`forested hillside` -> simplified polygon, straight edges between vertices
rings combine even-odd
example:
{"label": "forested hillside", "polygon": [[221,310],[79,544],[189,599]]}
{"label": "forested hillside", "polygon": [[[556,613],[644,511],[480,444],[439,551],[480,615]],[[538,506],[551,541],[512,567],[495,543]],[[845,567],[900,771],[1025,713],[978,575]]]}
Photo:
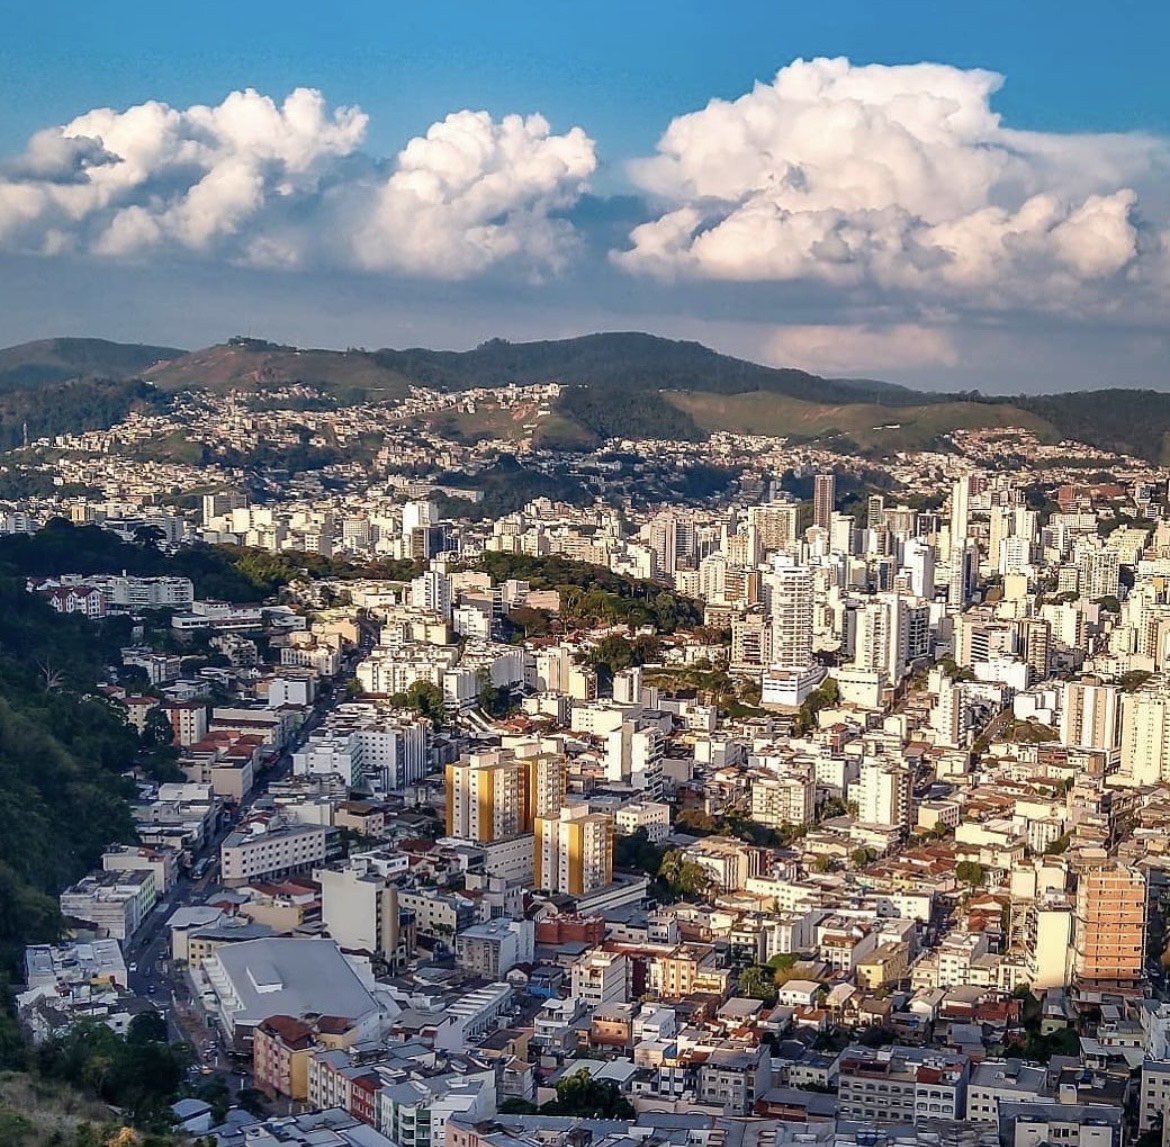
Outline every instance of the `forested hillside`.
{"label": "forested hillside", "polygon": [[159,362],[176,358],[185,353],[175,348],[137,344],[126,344],[91,338],[54,338],[0,349],[0,391],[86,378],[123,379],[138,376]]}
{"label": "forested hillside", "polygon": [[119,647],[129,641],[129,619],[109,619],[96,624],[78,616],[62,616],[26,592],[22,579],[0,576],[0,964],[11,969],[23,944],[54,939],[60,926],[55,893],[94,866],[108,843],[134,840],[134,829],[126,799],[133,791],[121,775],[133,761],[139,738],[115,706],[94,691],[106,663],[117,660]]}
{"label": "forested hillside", "polygon": [[0,391],[0,450],[12,449],[22,444],[26,430],[30,440],[63,434],[108,428],[136,409],[155,409],[165,402],[165,397],[145,383],[135,380],[83,379]]}
{"label": "forested hillside", "polygon": [[557,381],[565,384],[604,387],[618,386],[633,391],[656,391],[661,389],[702,390],[718,393],[769,391],[820,401],[870,401],[894,405],[924,402],[924,394],[885,382],[830,380],[800,370],[768,367],[721,354],[695,342],[671,340],[636,332],[611,332],[553,341],[514,343],[495,338],[466,353],[420,349],[375,351],[377,362],[420,384],[445,389]]}
{"label": "forested hillside", "polygon": [[1025,396],[1015,401],[1017,405],[1036,414],[1051,424],[1062,438],[1082,442],[1106,450],[1131,454],[1158,463],[1170,463],[1170,393],[1148,390],[1107,389],[1049,395]]}

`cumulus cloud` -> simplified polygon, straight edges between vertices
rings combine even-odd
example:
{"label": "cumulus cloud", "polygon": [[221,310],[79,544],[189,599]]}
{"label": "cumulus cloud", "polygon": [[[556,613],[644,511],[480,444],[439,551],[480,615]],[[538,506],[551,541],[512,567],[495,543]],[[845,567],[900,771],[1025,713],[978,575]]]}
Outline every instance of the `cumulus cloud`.
{"label": "cumulus cloud", "polygon": [[387,165],[361,152],[369,119],[358,107],[328,108],[321,92],[298,87],[280,104],[253,90],[233,92],[218,105],[179,109],[153,101],[121,111],[100,108],[33,137],[24,154],[0,166],[0,246],[52,255],[71,249],[106,257],[133,258],[174,250],[270,268],[330,264],[457,279],[512,258],[538,272],[559,269],[573,244],[573,231],[556,216],[581,196],[596,165],[593,143],[579,127],[557,136],[541,116],[508,116],[497,122],[484,112],[457,112],[412,141]]}
{"label": "cumulus cloud", "polygon": [[570,208],[583,194],[597,163],[593,143],[580,128],[555,136],[544,117],[509,115],[497,123],[485,112],[462,111],[431,127],[425,137],[413,139],[397,157],[394,171],[375,196],[373,210],[356,237],[356,256],[368,268],[455,277],[476,273],[501,260],[521,255],[532,265],[558,271],[575,243],[572,226],[552,214]]}
{"label": "cumulus cloud", "polygon": [[798,60],[735,101],[714,100],[703,110],[675,118],[659,141],[656,155],[631,164],[631,178],[661,206],[655,218],[633,229],[630,248],[613,256],[628,271],[670,279],[816,282],[847,291],[903,292],[938,302],[980,307],[1093,305],[1120,281],[1140,278],[1149,247],[1136,188],[1170,156],[1166,141],[1137,135],[1059,135],[1013,131],[1004,126],[990,104],[1003,79],[994,73],[939,65],[855,66],[844,59]]}

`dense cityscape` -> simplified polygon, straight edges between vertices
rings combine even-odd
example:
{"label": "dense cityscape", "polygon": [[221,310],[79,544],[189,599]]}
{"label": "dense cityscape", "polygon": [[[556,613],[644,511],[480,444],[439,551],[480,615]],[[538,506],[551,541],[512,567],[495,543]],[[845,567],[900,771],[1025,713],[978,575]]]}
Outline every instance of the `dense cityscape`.
{"label": "dense cityscape", "polygon": [[1170,4],[1042,0],[826,0],[342,3],[59,3],[7,5],[0,21],[0,1147],[1170,1147],[1170,114],[1166,78]]}
{"label": "dense cityscape", "polygon": [[[30,441],[6,457],[7,498],[0,559],[43,624],[74,623],[73,642],[120,633],[93,688],[133,735],[131,829],[58,889],[54,916],[21,951],[12,1015],[46,1074],[93,1088],[82,1062],[144,1047],[168,1063],[119,1099],[108,1079],[96,1092],[140,1121],[227,1147],[284,1142],[413,1147],[519,1147],[556,1142],[1009,1144],[1158,1142],[1170,1093],[1170,1014],[1164,970],[1170,780],[1170,471],[1146,461],[1012,427],[952,431],[929,450],[857,455],[829,445],[720,432],[702,443],[612,438],[591,452],[543,449],[535,432],[559,389],[552,383],[447,393],[414,387],[402,400],[331,407],[309,386],[178,394],[165,413],[132,413],[108,428]],[[256,444],[333,454],[283,467],[240,460]],[[37,665],[46,691],[72,688],[48,661]]]}

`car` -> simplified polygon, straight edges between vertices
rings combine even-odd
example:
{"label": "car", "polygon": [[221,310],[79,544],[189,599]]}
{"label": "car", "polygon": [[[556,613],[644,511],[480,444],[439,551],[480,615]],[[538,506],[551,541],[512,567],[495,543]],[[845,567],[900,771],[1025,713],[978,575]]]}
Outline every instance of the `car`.
{"label": "car", "polygon": [[131,962],[128,966],[128,972],[133,973],[137,972],[137,962]]}

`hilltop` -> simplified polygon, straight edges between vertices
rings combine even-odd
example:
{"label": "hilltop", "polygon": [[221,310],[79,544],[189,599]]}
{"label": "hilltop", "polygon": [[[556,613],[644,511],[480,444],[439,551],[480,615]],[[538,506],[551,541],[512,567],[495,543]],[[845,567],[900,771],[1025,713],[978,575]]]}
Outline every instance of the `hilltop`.
{"label": "hilltop", "polygon": [[227,343],[183,354],[152,366],[142,372],[142,377],[162,390],[170,392],[197,388],[223,392],[239,389],[258,389],[298,383],[316,387],[342,398],[369,398],[375,400],[401,397],[408,392],[412,379],[378,361],[377,355],[357,350],[341,351],[295,348],[254,339],[234,338]]}
{"label": "hilltop", "polygon": [[640,391],[692,389],[720,393],[767,391],[815,401],[870,401],[897,404],[922,403],[925,395],[912,389],[884,382],[827,379],[801,370],[763,366],[714,351],[696,342],[672,340],[637,332],[606,332],[562,340],[515,343],[495,338],[465,353],[419,349],[374,351],[375,360],[424,386],[452,390],[517,383],[522,385],[553,381],[569,385],[622,388]]}
{"label": "hilltop", "polygon": [[186,352],[175,348],[137,344],[123,344],[100,339],[82,338],[55,338],[25,343],[0,350],[0,391],[4,391],[87,378],[125,379],[139,376],[158,364],[179,358]]}

